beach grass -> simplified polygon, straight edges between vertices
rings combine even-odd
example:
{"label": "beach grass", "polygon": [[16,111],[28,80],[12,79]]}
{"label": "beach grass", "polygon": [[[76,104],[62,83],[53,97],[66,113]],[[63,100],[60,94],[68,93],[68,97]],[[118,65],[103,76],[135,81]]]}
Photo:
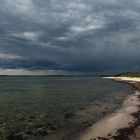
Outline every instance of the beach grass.
{"label": "beach grass", "polygon": [[137,78],[135,77],[140,78],[140,73],[136,72],[127,72],[125,73],[121,73],[113,75],[113,77],[126,77]]}

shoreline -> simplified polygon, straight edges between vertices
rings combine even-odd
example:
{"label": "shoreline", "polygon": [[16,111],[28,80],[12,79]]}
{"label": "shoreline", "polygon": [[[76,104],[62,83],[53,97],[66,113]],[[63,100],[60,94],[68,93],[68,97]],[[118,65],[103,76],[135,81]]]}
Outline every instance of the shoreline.
{"label": "shoreline", "polygon": [[111,79],[116,81],[119,82],[125,83],[131,85],[133,88],[133,94],[129,95],[128,96],[126,100],[124,102],[121,108],[115,111],[115,112],[108,115],[94,124],[85,131],[78,139],[79,140],[137,140],[138,136],[140,140],[140,134],[138,133],[140,130],[140,78],[136,78],[120,77],[103,77],[106,79]]}

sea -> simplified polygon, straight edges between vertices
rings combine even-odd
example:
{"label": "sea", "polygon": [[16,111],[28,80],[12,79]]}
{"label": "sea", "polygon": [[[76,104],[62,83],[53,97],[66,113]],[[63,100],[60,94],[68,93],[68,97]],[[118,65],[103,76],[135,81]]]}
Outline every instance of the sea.
{"label": "sea", "polygon": [[86,76],[0,76],[0,139],[3,140],[74,140],[77,135],[78,135],[88,127],[92,125],[106,115],[110,113],[119,108],[127,96],[132,93],[131,87],[125,84],[117,82],[107,79],[103,79],[102,77]]}

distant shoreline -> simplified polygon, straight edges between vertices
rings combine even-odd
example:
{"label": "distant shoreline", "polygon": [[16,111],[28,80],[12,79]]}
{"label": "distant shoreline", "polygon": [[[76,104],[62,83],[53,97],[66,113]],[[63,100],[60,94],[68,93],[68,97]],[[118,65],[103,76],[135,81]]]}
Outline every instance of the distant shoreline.
{"label": "distant shoreline", "polygon": [[106,79],[111,79],[116,81],[119,82],[125,83],[131,85],[133,88],[133,94],[129,95],[122,105],[121,109],[118,110],[114,113],[112,113],[106,117],[102,119],[89,128],[80,136],[79,140],[99,140],[97,139],[104,140],[127,140],[136,140],[136,136],[140,138],[139,129],[140,131],[140,94],[140,78],[121,77],[103,77]]}

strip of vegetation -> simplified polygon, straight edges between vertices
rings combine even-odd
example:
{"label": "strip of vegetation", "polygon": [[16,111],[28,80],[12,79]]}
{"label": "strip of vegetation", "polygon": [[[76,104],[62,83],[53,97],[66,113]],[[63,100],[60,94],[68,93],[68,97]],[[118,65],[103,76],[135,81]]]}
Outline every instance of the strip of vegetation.
{"label": "strip of vegetation", "polygon": [[125,73],[122,73],[114,75],[112,76],[117,77],[140,77],[140,73],[136,72],[129,72]]}

